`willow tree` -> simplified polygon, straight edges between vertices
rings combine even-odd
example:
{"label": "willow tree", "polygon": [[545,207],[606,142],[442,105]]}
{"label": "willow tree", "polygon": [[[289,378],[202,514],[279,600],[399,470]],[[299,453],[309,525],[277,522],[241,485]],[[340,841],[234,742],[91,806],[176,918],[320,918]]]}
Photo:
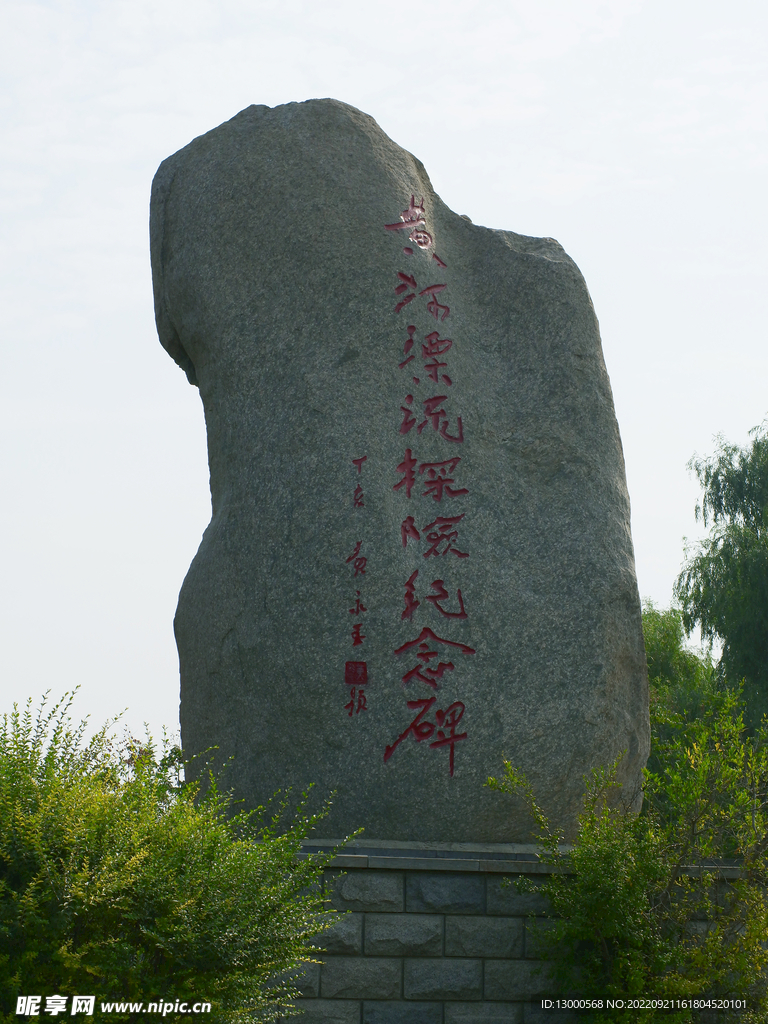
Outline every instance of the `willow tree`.
{"label": "willow tree", "polygon": [[720,435],[716,452],[710,458],[690,460],[689,466],[696,474],[703,489],[703,498],[696,506],[696,517],[711,531],[686,561],[675,586],[675,593],[681,604],[685,629],[690,632],[697,623],[705,640],[721,640],[723,649],[720,666],[723,673],[732,684],[743,680],[750,722],[754,726],[768,710],[768,428],[765,424],[750,431],[751,443],[743,448],[727,443]]}

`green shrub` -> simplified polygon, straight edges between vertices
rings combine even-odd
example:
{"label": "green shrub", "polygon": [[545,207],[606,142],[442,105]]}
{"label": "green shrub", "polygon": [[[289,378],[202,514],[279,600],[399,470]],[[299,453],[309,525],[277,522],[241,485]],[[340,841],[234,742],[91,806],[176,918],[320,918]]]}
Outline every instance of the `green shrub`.
{"label": "green shrub", "polygon": [[[541,855],[555,870],[539,891],[549,899],[554,920],[539,938],[557,992],[587,997],[628,996],[747,998],[750,1013],[737,1015],[743,1022],[768,1020],[768,888],[768,734],[764,727],[751,737],[745,734],[740,696],[727,692],[712,692],[703,701],[701,717],[690,721],[660,700],[653,723],[656,771],[647,772],[643,813],[633,816],[605,797],[616,784],[617,761],[611,768],[596,770],[588,781],[576,842],[569,851],[550,826],[523,775],[506,761],[504,776],[488,785],[526,800],[541,844]],[[698,1021],[695,1012],[685,1008],[672,1016],[659,1010],[637,1015],[638,1021]],[[593,1013],[588,1019],[595,1022],[614,1018]],[[658,739],[658,726],[667,729],[666,739]]]}
{"label": "green shrub", "polygon": [[[329,926],[335,917],[326,907],[317,882],[329,856],[297,860],[300,844],[323,814],[306,814],[306,793],[295,818],[284,828],[285,802],[266,822],[262,812],[236,814],[212,776],[205,795],[180,781],[181,751],[167,746],[159,757],[151,741],[114,743],[108,725],[86,743],[83,723],[74,729],[68,715],[71,697],[46,712],[45,699],[34,719],[30,704],[3,717],[0,732],[0,996],[3,1019],[14,1020],[17,994],[96,994],[96,1017],[102,1001],[142,1002],[184,999],[212,1003],[211,1020],[271,1021],[288,1011],[296,991],[289,975],[313,955],[306,941]],[[136,1012],[110,1015],[112,1019],[138,1019]]]}

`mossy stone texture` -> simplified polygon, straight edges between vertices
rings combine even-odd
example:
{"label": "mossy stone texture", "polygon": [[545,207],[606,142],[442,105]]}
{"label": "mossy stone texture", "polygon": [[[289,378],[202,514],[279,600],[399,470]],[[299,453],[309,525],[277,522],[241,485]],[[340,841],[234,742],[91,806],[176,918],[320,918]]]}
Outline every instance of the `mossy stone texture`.
{"label": "mossy stone texture", "polygon": [[180,658],[182,740],[189,754],[216,747],[218,763],[232,759],[230,782],[249,806],[264,804],[279,789],[337,791],[323,834],[338,838],[363,825],[366,839],[502,843],[527,841],[531,825],[522,803],[483,787],[507,758],[524,771],[556,827],[572,836],[587,771],[626,752],[620,771],[626,798],[637,808],[649,740],[647,680],[623,456],[595,315],[582,275],[557,242],[477,226],[448,209],[434,192],[422,163],[389,139],[369,116],[336,100],[315,100],[276,107],[252,106],[163,161],[154,180],[151,209],[152,264],[159,340],[201,392],[207,428],[213,517],[182,587],[175,623]]}

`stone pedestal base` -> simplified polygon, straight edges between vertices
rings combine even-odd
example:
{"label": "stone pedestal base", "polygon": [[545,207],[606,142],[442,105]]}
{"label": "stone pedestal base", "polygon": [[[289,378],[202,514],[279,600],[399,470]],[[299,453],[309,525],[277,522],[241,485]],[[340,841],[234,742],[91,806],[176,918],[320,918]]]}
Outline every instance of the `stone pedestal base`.
{"label": "stone pedestal base", "polygon": [[[322,964],[312,965],[302,979],[304,1024],[514,1024],[571,1019],[566,1015],[542,1010],[542,997],[553,996],[538,950],[536,931],[546,927],[547,902],[536,893],[522,894],[504,881],[525,875],[540,883],[549,869],[537,859],[534,846],[517,844],[496,845],[385,843],[366,845],[362,840],[334,860],[325,877],[334,908],[347,912],[332,931],[319,938],[326,950]],[[307,845],[308,852],[316,852],[331,842]]]}

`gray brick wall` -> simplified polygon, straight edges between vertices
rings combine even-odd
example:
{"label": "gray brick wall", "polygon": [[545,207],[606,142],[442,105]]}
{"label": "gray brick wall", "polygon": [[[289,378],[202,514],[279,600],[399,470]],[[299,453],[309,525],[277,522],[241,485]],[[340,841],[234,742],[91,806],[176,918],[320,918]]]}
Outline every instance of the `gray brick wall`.
{"label": "gray brick wall", "polygon": [[568,1020],[541,1010],[540,998],[548,994],[545,967],[540,959],[541,931],[549,926],[544,898],[535,893],[519,893],[514,885],[504,885],[504,879],[524,875],[536,883],[543,881],[541,866],[530,856],[517,855],[522,863],[460,853],[445,855],[422,850],[409,853],[341,856],[326,873],[325,883],[332,907],[342,913],[333,929],[313,941],[326,950],[301,978],[303,1024],[525,1024],[529,1021]]}

